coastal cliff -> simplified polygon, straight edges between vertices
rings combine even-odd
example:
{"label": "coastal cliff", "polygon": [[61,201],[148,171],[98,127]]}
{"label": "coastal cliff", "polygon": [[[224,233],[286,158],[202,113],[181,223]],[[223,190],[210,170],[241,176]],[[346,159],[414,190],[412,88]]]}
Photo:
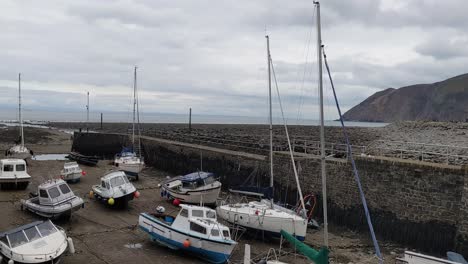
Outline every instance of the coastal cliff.
{"label": "coastal cliff", "polygon": [[352,108],[343,115],[344,120],[349,121],[390,122],[411,120],[444,121],[468,121],[468,74],[464,74],[443,81],[430,84],[420,84],[402,87],[398,89],[390,88],[377,92],[356,106]]}

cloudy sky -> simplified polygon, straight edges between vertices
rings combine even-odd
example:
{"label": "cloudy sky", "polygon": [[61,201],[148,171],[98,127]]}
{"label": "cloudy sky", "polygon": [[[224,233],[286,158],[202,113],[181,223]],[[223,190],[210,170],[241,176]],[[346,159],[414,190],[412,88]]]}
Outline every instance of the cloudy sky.
{"label": "cloudy sky", "polygon": [[[280,1],[276,0],[236,1],[227,0],[209,1],[165,1],[143,0],[99,1],[92,0],[66,1],[3,0],[0,4],[0,108],[15,108],[17,101],[17,74],[21,72],[25,108],[31,110],[84,111],[86,102],[86,90],[91,92],[91,109],[96,112],[129,111],[133,69],[134,65],[138,65],[141,111],[148,113],[186,113],[190,106],[196,113],[238,116],[266,116],[267,105],[265,31],[270,35],[272,56],[286,113],[290,119],[300,118],[317,119],[317,96],[314,6],[312,0]],[[322,0],[322,34],[339,97],[345,111],[380,89],[422,83],[430,83],[467,72],[466,61],[468,54],[468,20],[465,13],[468,8],[468,2],[464,0]],[[325,88],[327,112],[327,119],[336,118],[336,110],[332,109],[331,87],[326,83]]]}

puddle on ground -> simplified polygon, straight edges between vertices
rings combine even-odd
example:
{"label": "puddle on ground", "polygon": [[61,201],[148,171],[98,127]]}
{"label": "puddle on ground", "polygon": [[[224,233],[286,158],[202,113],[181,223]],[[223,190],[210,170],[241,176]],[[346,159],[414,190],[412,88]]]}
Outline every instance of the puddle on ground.
{"label": "puddle on ground", "polygon": [[67,154],[39,154],[41,155],[36,155],[32,157],[32,160],[44,161],[57,160],[69,160],[65,157],[69,155]]}
{"label": "puddle on ground", "polygon": [[128,243],[130,244],[126,244],[125,247],[127,248],[134,249],[138,249],[142,248],[142,244],[138,243]]}

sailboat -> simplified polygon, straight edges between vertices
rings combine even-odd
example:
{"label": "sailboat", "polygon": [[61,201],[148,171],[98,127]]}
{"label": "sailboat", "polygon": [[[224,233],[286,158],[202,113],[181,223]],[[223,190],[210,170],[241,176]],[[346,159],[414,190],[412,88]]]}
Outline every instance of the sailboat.
{"label": "sailboat", "polygon": [[12,147],[6,151],[7,156],[14,158],[23,159],[30,158],[32,154],[32,151],[31,151],[25,147],[24,142],[24,137],[23,122],[22,118],[21,99],[21,73],[19,73],[18,78],[18,85],[19,95],[18,99],[19,105],[19,124],[20,128],[19,139],[16,145]]}
{"label": "sailboat", "polygon": [[[138,180],[139,174],[145,165],[143,159],[141,155],[140,128],[139,123],[139,111],[137,95],[137,68],[135,65],[134,72],[133,99],[133,112],[132,135],[132,147],[128,148],[124,147],[120,153],[115,156],[114,165],[120,170],[125,172],[128,177],[133,179]],[[138,144],[135,150],[135,122],[137,117],[138,119]]]}
{"label": "sailboat", "polygon": [[[305,239],[308,224],[307,217],[299,215],[294,211],[275,204],[272,197],[270,200],[264,199],[247,203],[243,203],[229,204],[218,206],[217,210],[219,217],[233,224],[242,226],[248,229],[256,230],[261,232],[265,235],[280,237],[281,230],[284,230],[291,234],[301,241]],[[269,36],[266,36],[267,44],[268,77],[269,97],[269,109],[270,155],[270,190],[273,190],[274,179],[273,176],[273,138],[271,90],[271,58],[269,46]],[[302,194],[300,193],[302,207],[304,204]]]}

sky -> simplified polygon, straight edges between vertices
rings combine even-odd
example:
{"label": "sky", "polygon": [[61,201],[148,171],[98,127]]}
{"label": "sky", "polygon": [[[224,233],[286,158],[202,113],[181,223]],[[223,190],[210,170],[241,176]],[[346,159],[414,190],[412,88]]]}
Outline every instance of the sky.
{"label": "sky", "polygon": [[[73,111],[86,111],[86,92],[90,91],[90,108],[91,112],[131,112],[133,68],[137,64],[140,111],[147,113],[187,113],[190,106],[196,114],[263,117],[268,115],[267,59],[265,34],[270,35],[270,49],[285,114],[290,119],[318,119],[318,104],[316,38],[316,10],[312,1],[247,0],[189,1],[123,0],[119,1],[3,0],[0,4],[0,108],[17,108],[18,72],[22,73],[23,106],[26,110]],[[387,88],[440,81],[467,72],[466,61],[468,54],[468,19],[464,13],[468,8],[468,0],[322,0],[321,5],[322,39],[328,58],[337,93],[344,112],[374,93]],[[328,77],[324,74],[325,119],[337,118]],[[274,116],[280,115],[277,96],[273,100]]]}

